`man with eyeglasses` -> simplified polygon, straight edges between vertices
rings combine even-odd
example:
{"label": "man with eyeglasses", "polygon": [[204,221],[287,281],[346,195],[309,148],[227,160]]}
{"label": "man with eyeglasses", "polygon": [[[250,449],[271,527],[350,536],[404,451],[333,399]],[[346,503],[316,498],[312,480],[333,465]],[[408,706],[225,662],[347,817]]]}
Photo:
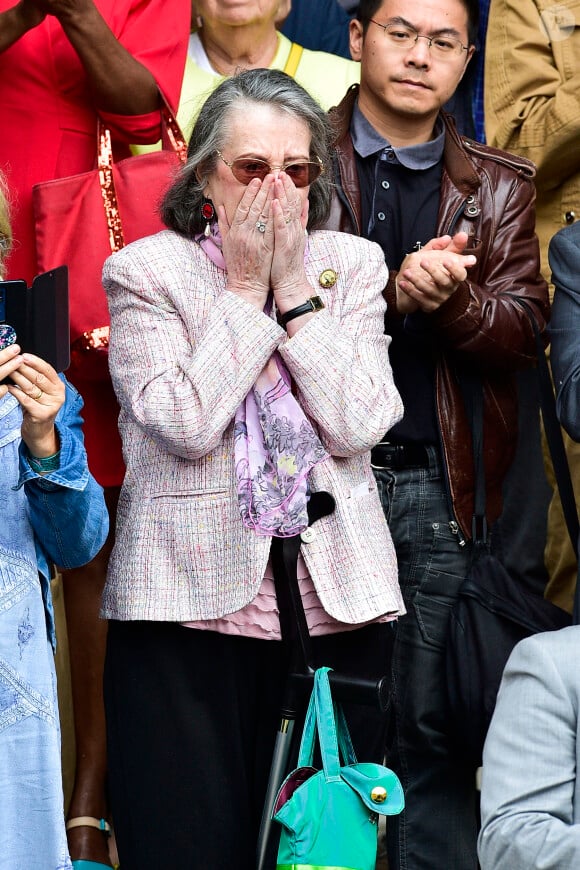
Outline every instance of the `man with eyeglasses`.
{"label": "man with eyeglasses", "polygon": [[[573,226],[580,216],[580,8],[577,2],[545,2],[541,0],[492,0],[490,7],[489,39],[486,50],[485,124],[489,142],[497,147],[506,148],[533,161],[537,168],[537,232],[539,237],[543,275],[550,281],[552,272],[548,259],[549,242],[562,227]],[[544,557],[549,580],[545,593],[547,598],[571,612],[577,575],[577,556],[568,539],[560,497],[557,488],[551,493]],[[578,504],[580,508],[580,445],[564,434],[566,450]],[[552,491],[555,485],[550,460],[546,456]]]}
{"label": "man with eyeglasses", "polygon": [[440,109],[453,94],[474,53],[478,22],[478,0],[361,0],[357,18],[350,23],[350,54],[361,63],[361,86],[353,86],[332,114],[336,132],[336,191],[330,226],[379,242],[388,266],[386,331],[392,336],[391,359],[394,375],[405,406],[405,416],[372,451],[372,464],[397,552],[401,584],[408,612],[396,625],[387,763],[400,775],[406,795],[406,810],[387,824],[389,870],[475,870],[477,826],[475,770],[463,761],[448,735],[445,658],[448,617],[471,560],[474,477],[468,375],[482,381],[484,396],[484,448],[488,525],[501,512],[501,485],[513,457],[517,432],[517,411],[514,376],[517,369],[535,363],[534,337],[527,316],[514,297],[528,300],[542,329],[548,316],[547,287],[539,272],[538,244],[534,234],[534,169],[531,163],[458,136],[452,120]]}

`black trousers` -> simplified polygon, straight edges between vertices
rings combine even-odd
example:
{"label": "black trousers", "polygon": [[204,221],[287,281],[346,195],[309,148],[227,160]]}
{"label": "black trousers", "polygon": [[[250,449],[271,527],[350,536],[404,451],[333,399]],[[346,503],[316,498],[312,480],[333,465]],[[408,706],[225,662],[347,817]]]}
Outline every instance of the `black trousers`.
{"label": "black trousers", "polygon": [[[122,870],[254,870],[257,839],[288,665],[287,654],[283,643],[230,636],[182,627],[176,623],[109,622],[105,682],[111,806]],[[376,677],[389,673],[392,632],[390,625],[376,625],[312,640],[317,666],[327,665],[345,673]],[[358,758],[365,761],[383,761],[386,717],[371,708],[344,705]],[[294,733],[301,735],[301,720]]]}

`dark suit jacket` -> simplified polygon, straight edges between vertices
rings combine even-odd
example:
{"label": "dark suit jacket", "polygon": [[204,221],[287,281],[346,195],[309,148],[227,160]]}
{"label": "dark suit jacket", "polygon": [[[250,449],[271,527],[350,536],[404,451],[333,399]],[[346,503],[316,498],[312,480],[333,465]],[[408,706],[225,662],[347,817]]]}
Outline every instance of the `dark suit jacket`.
{"label": "dark suit jacket", "polygon": [[557,394],[557,411],[562,425],[573,439],[580,441],[580,221],[562,229],[552,238],[549,248],[549,261],[552,272],[552,278],[555,288],[550,329],[551,345],[551,362]]}

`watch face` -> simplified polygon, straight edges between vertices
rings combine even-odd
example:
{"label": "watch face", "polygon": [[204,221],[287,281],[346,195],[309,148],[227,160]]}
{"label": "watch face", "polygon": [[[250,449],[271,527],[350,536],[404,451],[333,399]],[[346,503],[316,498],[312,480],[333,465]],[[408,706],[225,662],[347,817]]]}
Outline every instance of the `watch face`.
{"label": "watch face", "polygon": [[311,303],[313,311],[318,311],[324,308],[325,306],[322,300],[319,296],[314,296],[308,301]]}

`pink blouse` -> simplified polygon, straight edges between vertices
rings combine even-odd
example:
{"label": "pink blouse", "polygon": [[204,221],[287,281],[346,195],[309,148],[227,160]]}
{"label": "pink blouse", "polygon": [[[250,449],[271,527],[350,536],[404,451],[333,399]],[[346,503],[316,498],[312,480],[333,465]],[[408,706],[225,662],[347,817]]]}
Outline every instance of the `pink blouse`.
{"label": "pink blouse", "polygon": [[[263,581],[256,597],[242,609],[215,619],[182,623],[187,627],[227,634],[267,640],[281,640],[281,635],[272,566],[270,559],[267,564]],[[297,576],[309,631],[312,637],[354,630],[368,624],[388,622],[395,618],[391,615],[384,615],[368,622],[357,624],[344,623],[331,617],[323,608],[303,559],[299,553],[297,565]]]}

